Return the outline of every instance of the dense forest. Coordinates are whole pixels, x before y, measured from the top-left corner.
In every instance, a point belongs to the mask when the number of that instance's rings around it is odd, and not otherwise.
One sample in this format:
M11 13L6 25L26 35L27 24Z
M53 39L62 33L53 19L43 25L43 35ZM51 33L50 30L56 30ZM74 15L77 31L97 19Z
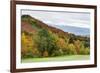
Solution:
M90 53L90 38L87 36L79 36L72 33L66 32L64 32L64 31L50 26L37 19L32 17L28 15L22 15L21 18L21 58L37 58L41 57L39 58L46 57L52 57L64 55L89 55Z

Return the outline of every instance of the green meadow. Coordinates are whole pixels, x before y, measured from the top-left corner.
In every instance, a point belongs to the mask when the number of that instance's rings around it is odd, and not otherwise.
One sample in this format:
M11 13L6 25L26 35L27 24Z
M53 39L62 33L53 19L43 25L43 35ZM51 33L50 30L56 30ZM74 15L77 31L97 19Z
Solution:
M68 56L64 55L66 56L61 56L53 57L39 58L32 58L22 59L22 63L26 63L37 62L47 62L50 61L48 62L53 61L69 61L82 60L89 60L89 57L91 56L87 55L72 55Z

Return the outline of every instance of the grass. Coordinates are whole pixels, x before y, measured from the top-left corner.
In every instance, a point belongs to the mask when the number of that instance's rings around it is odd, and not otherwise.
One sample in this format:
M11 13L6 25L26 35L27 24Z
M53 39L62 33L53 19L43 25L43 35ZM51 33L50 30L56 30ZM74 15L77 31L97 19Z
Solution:
M32 58L22 59L22 63L26 63L37 62L47 62L50 61L48 62L53 61L67 61L80 60L89 60L89 57L91 56L87 55L73 55L67 56L69 55L65 56L67 55L63 56L52 57L40 58Z

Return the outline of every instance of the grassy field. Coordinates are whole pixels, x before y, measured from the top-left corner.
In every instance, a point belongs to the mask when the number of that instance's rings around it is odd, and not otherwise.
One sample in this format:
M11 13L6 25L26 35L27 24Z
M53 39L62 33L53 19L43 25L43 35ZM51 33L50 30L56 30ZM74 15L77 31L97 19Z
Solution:
M80 60L88 60L90 56L88 55L72 55L68 56L69 55L65 56L61 56L53 57L39 58L34 58L22 59L22 63L26 63L37 62L42 62L55 61L67 61Z

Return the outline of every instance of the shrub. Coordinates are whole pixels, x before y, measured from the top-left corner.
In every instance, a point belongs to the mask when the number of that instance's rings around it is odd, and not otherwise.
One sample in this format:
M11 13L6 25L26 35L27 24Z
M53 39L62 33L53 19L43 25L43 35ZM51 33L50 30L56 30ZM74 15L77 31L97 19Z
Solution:
M81 56L82 55L86 55L90 54L90 49L88 48L81 48L80 51Z

